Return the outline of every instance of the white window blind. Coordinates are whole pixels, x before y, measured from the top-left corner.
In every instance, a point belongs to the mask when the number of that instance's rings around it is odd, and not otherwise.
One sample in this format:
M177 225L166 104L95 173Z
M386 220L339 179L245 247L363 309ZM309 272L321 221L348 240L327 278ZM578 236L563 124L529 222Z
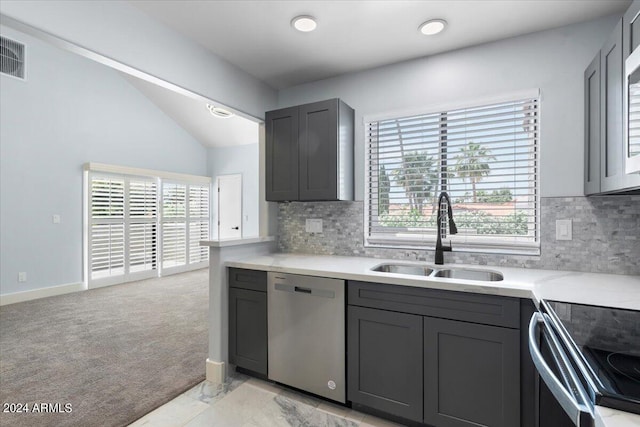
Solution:
M125 179L104 177L95 177L91 180L90 191L90 261L90 274L93 279L125 275L125 245L124 226L125 204Z
M440 191L446 191L450 197L458 234L446 236L453 241L454 250L461 249L506 252L539 253L538 209L538 98L528 98L514 101L413 116L373 121L367 124L367 205L365 239L367 245L391 247L429 247L435 242L437 199Z
M148 179L124 176L112 176L100 174L93 174L90 181L90 195L89 199L91 216L90 235L90 253L91 281L121 276L127 278L130 274L156 270L157 248L157 199L156 182Z
M210 201L208 185L189 185L189 264L204 262L208 260L209 251L208 247L203 247L199 245L199 241L208 239L209 233Z
M164 181L162 185L163 200L162 221L163 269L169 269L208 262L208 248L199 246L199 241L209 239L209 185L191 184Z
M157 257L158 253L157 234L158 205L157 182L148 180L139 180L131 179L129 182L129 216L130 218L128 230L129 244L129 271L132 272L152 271L157 269Z
M187 248L186 219L187 201L186 202L187 186L182 184L167 182L162 182L162 224L163 268L168 268L181 266L186 264Z
M209 239L209 184L205 177L193 177L193 182L180 182L164 181L160 176L136 176L101 170L93 171L89 163L87 194L88 204L87 233L88 275L90 286L101 286L157 276L161 273L168 274L206 266L208 259L208 248L199 246L199 241ZM97 165L103 169L119 169L113 166Z

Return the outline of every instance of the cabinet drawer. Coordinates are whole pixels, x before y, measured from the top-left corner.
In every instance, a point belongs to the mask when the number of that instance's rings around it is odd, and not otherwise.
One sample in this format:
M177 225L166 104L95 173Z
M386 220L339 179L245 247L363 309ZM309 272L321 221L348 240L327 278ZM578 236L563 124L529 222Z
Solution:
M348 281L348 304L353 305L414 314L513 328L519 329L519 314L520 306L519 299L506 297L431 289L353 281Z
M252 270L233 268L229 268L228 272L229 274L228 280L230 288L237 288L256 291L267 292L267 273L264 271Z

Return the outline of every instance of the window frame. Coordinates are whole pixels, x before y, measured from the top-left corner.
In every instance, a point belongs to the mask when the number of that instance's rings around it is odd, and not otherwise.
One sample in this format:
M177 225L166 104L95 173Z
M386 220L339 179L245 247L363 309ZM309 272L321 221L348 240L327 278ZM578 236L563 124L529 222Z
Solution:
M535 200L532 207L534 232L533 237L525 237L522 242L514 243L515 238L506 239L485 235L481 236L475 235L447 235L447 240L451 240L455 251L494 254L529 255L541 255L541 244L540 177L541 165L541 126L542 96L540 89L533 89L463 102L433 105L425 108L395 111L363 117L364 141L364 220L363 235L365 247L371 248L427 250L434 249L436 241L436 227L429 228L432 233L406 231L404 236L401 229L394 236L371 233L371 214L373 201L371 195L373 160L371 155L369 127L371 123L406 118L414 116L442 114L457 110L469 109L531 99L537 99L536 130L534 153L535 180L532 190ZM439 172L436 194L440 193L443 177ZM440 157L437 164L439 169L442 165Z

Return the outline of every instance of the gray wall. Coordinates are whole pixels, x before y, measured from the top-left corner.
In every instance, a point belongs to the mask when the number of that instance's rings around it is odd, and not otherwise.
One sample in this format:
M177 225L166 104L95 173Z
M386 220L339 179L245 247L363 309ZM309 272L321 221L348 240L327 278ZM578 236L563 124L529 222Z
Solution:
M583 194L583 72L616 24L619 17L608 17L597 20L496 42L328 79L283 90L279 94L279 106L284 107L338 96L356 110L355 150L356 198L362 201L364 189L364 134L363 117L392 112L421 109L427 111L434 106L476 100L523 90L539 88L542 94L540 116L541 128L540 171L542 196L574 196Z
M49 46L23 34L1 26L2 34L27 44L27 82L1 75L0 109L0 293L5 294L82 281L82 165L88 161L200 175L207 174L206 150L195 140L113 70L84 58ZM28 272L27 283L17 283L17 276L20 271ZM62 224L52 224L52 214L62 215Z
M243 195L242 199L243 219L243 237L251 237L259 235L259 188L260 181L259 172L259 146L257 142L251 144L232 147L210 148L208 150L207 161L208 175L215 179L218 175L242 174L242 187ZM214 227L217 221L214 217ZM213 206L218 206L215 202Z
M264 112L274 107L276 103L276 91L261 81L210 52L200 45L148 16L127 2L110 0L72 1L44 0L39 1L3 0L0 4L0 13L132 67L259 118L264 118Z

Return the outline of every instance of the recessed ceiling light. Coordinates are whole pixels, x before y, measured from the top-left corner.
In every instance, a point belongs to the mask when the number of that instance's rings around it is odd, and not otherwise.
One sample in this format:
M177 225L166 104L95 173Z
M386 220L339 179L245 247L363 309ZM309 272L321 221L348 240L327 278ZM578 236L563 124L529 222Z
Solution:
M314 17L306 15L301 15L296 17L291 21L291 25L297 30L303 32L310 32L316 29L317 23Z
M419 30L422 34L427 35L434 35L439 33L443 31L448 23L442 19L433 19L428 21L427 21L420 25Z
M210 104L206 104L207 108L212 115L218 118L229 118L235 115L231 112L223 108L214 106Z

